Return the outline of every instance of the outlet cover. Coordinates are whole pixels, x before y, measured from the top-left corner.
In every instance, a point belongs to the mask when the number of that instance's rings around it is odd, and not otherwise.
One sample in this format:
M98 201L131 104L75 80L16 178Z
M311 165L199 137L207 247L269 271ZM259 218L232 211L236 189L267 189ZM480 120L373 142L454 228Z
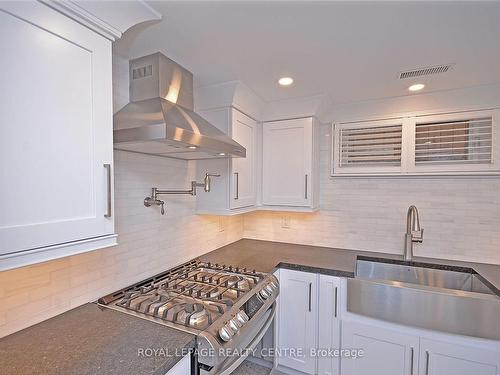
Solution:
M291 217L289 216L282 216L281 219L281 227L284 228L289 229L291 226Z

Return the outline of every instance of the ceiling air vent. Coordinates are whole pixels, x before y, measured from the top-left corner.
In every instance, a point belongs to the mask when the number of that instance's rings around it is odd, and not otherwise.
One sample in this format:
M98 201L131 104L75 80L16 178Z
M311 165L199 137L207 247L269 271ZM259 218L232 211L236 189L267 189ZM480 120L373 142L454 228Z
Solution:
M413 78L423 76L436 74L445 73L451 69L452 68L452 64L448 64L446 65L442 65L430 67L421 68L400 72L399 78L402 79Z

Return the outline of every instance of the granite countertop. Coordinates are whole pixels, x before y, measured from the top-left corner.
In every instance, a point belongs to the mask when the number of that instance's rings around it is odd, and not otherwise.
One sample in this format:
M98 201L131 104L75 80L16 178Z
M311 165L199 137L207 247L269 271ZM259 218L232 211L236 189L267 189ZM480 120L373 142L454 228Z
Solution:
M110 309L104 309L93 303L88 303L33 326L0 339L0 373L5 375L34 374L135 374L166 374L183 356L170 356L173 352L183 354L195 345L195 336L191 334ZM148 348L157 350L158 355L149 356ZM140 355L142 348L144 355Z
M235 266L245 267L263 272L272 272L277 268L287 268L332 275L342 277L354 277L355 266L357 257L362 256L372 258L383 258L398 261L403 261L402 255L372 252L367 252L323 247L247 239L243 239L210 252L198 258L203 261L229 264ZM491 287L500 295L500 265L495 265L428 258L416 257L412 262L429 263L445 269L449 266L471 268L488 281Z
M183 357L172 355L176 353L184 353L196 344L196 336L191 334L107 308L103 308L93 303L88 303L38 324L0 339L0 373L8 375L33 373L40 374L52 374L56 373L85 375L89 374L165 374ZM382 258L397 262L402 262L402 255L358 251L256 240L243 239L196 258L208 262L223 263L269 273L278 268L294 269L343 277L353 277L357 257ZM471 268L481 275L499 295L500 283L500 265L493 265L416 257L413 262L430 263L445 270L448 266ZM147 349L156 351L159 355L147 355ZM141 348L145 354L141 356Z

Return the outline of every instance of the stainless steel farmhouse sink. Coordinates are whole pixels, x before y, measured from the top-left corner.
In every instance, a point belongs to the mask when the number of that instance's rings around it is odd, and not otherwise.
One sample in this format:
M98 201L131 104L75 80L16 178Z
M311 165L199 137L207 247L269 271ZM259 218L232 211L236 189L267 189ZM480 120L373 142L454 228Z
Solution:
M347 280L347 310L350 312L405 325L463 335L496 340L500 340L500 300L494 287L473 270L466 268L377 258L357 257L355 277Z

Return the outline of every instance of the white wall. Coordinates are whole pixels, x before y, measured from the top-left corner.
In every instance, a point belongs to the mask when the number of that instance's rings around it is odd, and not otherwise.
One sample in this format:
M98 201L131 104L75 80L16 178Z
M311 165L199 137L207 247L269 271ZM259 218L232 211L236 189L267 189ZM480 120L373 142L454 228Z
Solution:
M325 124L322 128L321 147L320 211L312 214L260 212L246 214L244 218L244 237L341 248L394 253L402 253L407 209L410 204L416 204L419 209L424 230L424 242L415 246L415 255L422 256L500 264L500 178L339 178L333 179L329 177L329 166L331 138L331 127ZM483 87L351 104L335 107L329 117L344 120L374 118L397 114L401 115L485 107L500 107L500 84ZM281 228L281 220L284 215L291 216L291 228Z
M489 85L477 86L453 90L430 92L428 93L424 92L386 99L371 100L362 102L332 105L327 109L323 109L321 114L323 118L327 118L332 121L339 122L363 120L368 118L373 119L377 119L387 117L394 117L418 115L432 114L438 111L443 113L452 112L459 110L468 110L500 108L500 84Z
M144 208L143 200L153 186L165 188L188 188L195 175L195 163L116 151L115 156L115 200L116 230L118 234L118 246L64 258L0 273L0 337L4 336L78 306L170 268L185 261L241 238L243 227L243 220L241 216L230 217L200 216L194 214L196 198L189 196L166 197L166 215L161 217L158 207ZM128 101L128 85L124 80L128 73L127 63L120 60L118 66L115 61L115 72L121 79L115 79L115 110Z

